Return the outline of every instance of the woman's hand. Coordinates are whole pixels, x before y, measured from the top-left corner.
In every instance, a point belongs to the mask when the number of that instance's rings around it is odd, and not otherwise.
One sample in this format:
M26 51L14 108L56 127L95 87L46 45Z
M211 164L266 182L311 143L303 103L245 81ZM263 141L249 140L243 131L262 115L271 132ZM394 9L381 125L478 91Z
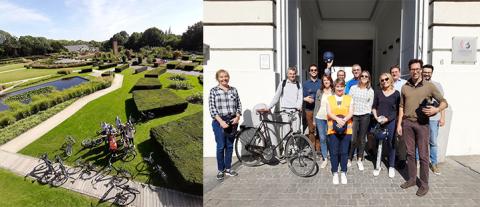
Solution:
M222 120L220 123L220 126L225 129L226 128L230 127L229 126L226 122Z
M339 127L343 127L344 124L345 126L346 121L342 118L338 118L338 116L336 120L338 126L339 124Z
M239 121L240 118L241 117L237 116L233 119L232 124L235 125L239 123Z

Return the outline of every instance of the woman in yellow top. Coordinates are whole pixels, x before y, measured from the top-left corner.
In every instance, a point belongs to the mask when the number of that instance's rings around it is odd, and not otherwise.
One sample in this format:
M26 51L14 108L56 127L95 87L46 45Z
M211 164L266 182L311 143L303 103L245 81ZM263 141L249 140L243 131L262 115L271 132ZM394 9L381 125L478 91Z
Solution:
M352 97L348 95L344 95L345 83L344 79L337 79L335 82L335 91L334 95L328 97L327 108L328 121L327 125L328 129L327 131L330 155L331 163L331 170L333 174L333 184L339 184L338 165L340 161L341 168L341 184L347 184L347 176L346 178L348 155L348 151L351 139L352 131L352 122L353 110Z

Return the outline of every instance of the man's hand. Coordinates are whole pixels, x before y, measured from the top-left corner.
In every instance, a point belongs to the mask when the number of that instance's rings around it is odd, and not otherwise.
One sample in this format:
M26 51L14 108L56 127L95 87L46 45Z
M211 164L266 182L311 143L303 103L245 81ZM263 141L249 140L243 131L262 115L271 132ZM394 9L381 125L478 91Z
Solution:
M434 115L440 111L439 108L431 106L428 106L424 108L423 107L422 111L425 115L429 116L433 116Z
M310 96L306 96L304 99L304 101L309 102L307 103L313 104L315 100Z
M445 118L443 117L441 117L439 121L439 126L442 127L445 125Z
M402 126L401 125L397 125L397 134L398 136L402 136Z
M331 68L333 64L333 59L332 61L327 63L327 68Z

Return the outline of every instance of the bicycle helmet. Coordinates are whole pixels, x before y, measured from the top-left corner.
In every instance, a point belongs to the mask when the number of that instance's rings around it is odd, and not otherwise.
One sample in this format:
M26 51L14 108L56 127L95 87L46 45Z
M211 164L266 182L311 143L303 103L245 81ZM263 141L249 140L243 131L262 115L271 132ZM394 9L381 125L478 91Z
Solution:
M327 51L323 53L323 61L326 63L328 63L334 60L334 56L333 52L329 51Z

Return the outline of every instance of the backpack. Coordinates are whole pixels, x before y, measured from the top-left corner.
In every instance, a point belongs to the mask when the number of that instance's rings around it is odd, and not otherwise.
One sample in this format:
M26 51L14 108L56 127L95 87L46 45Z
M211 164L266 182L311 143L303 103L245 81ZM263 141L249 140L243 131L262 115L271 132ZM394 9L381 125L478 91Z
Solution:
M284 88L286 84L286 80L287 82L286 78L284 81L283 79L282 86L282 96L283 94ZM300 86L298 81L296 81L297 90L298 89L300 89Z

